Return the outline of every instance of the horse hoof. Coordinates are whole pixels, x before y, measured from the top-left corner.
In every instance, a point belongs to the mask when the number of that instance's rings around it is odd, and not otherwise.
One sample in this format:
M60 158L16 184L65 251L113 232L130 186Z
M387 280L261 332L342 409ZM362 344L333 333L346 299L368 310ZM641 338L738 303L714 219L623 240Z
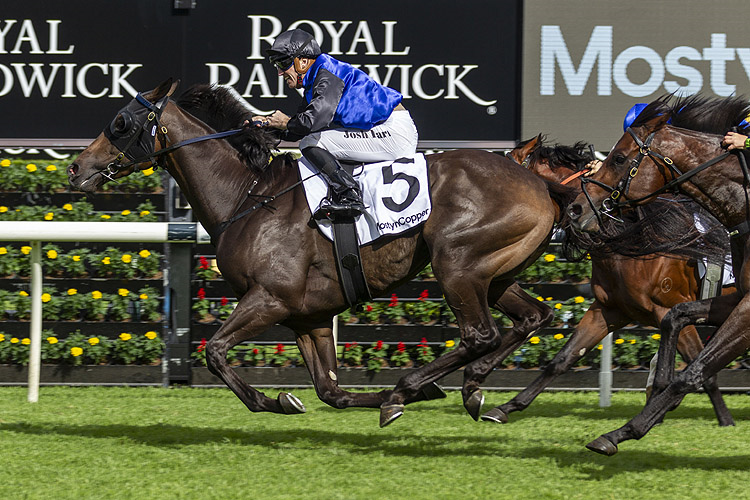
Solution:
M482 406L484 403L485 398L481 390L475 390L464 402L464 406L471 417L476 421L478 421Z
M507 414L498 407L496 407L481 416L481 420L487 422L500 423L504 424L508 422L508 418Z
M380 408L380 422L379 424L381 428L385 427L394 421L402 415L403 415L404 405L402 404L394 404L390 405L382 405Z
M430 400L446 398L448 396L439 384L433 382L421 388L421 392L425 399L426 400Z
M306 409L303 403L295 396L291 394L287 393L280 393L277 398L283 410L284 414L298 414L305 413Z
M608 439L602 436L601 436L586 445L586 448L597 453L607 456L612 456L618 452L618 447Z

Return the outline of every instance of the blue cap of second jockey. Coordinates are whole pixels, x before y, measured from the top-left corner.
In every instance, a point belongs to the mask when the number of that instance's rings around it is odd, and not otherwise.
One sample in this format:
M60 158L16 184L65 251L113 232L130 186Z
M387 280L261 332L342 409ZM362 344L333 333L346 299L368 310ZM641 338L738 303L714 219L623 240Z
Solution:
M647 103L637 103L630 108L626 114L623 123L623 131L626 132L627 130L633 123L637 117L643 110L647 105Z

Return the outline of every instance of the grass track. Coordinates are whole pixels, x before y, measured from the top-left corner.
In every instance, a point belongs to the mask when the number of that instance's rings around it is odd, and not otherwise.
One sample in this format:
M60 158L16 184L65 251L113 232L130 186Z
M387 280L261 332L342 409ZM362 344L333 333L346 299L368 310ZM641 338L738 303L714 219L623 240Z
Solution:
M582 447L592 438L620 426L642 408L643 393L614 393L612 408L599 409L597 393L544 393L526 412L513 414L509 425L478 424L465 415L458 392L450 392L448 399L410 405L402 418L385 429L378 429L378 410L361 409L335 410L319 402L312 390L294 390L309 408L306 415L250 414L227 389L94 388L42 387L39 404L27 404L25 387L0 388L0 499L240 499L490 499L604 499L747 498L750 481L750 396L730 395L725 397L738 425L732 428L718 428L706 396L691 395L643 440L623 443L617 456L609 458L593 454ZM485 409L506 401L513 394L488 391Z

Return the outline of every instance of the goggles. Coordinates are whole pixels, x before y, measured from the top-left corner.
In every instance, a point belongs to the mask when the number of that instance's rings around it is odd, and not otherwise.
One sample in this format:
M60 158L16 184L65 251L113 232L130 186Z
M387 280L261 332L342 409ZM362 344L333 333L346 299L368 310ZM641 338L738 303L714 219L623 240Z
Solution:
M300 46L293 54L289 55L285 55L281 54L277 55L273 55L269 57L270 62L279 70L283 72L289 69L293 64L295 58L299 56L302 52L310 43L313 39L309 39Z

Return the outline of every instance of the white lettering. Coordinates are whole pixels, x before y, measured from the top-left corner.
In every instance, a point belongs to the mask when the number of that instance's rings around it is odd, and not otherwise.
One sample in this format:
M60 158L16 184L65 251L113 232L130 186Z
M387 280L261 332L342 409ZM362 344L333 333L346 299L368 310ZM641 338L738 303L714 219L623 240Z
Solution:
M598 61L597 95L611 95L611 77L610 72L612 57L612 26L595 26L579 66L576 71L569 53L559 26L542 26L541 37L541 60L540 95L555 95L555 62L558 62L562 76L570 95L582 95L584 89L596 61Z
M341 28L337 31L335 27L336 21L321 21L321 24L324 26L331 37L331 46L327 53L331 55L339 55L343 54L340 49L341 37L343 33L351 23L351 21L341 21Z
M58 28L62 21L60 20L47 20L49 27L49 50L46 52L49 54L72 54L74 50L74 45L70 45L67 49L63 50L58 49Z
M127 64L127 70L123 75L121 72L122 64L111 64L112 72L112 90L109 97L123 97L120 88L123 87L127 94L133 97L139 92L129 84L125 79L136 69L143 66L140 64Z
M42 96L48 98L50 89L61 64L50 64L51 70L49 77L45 80L43 69L44 64L40 63L31 63L27 65L33 69L31 75L28 79L24 69L27 64L21 63L12 63L11 66L14 67L19 84L25 97L29 97L33 90L34 86L38 85Z
M11 71L7 66L0 64L0 71L3 75L4 83L2 89L0 89L0 97L8 94L12 88L14 83L14 79L13 75Z
M394 37L394 29L397 23L396 21L382 21L385 28L385 47L382 55L408 55L410 50L410 46L406 46L403 50L399 52L395 51L393 47Z
M414 90L415 95L421 99L430 100L436 99L443 95L444 90L440 89L436 94L427 94L423 89L421 80L423 72L428 69L434 69L442 77L444 73L444 67L441 65L428 64L417 68L413 75L411 85Z
M262 92L260 97L265 98L271 98L275 95L271 92L270 87L266 78L266 74L264 70L263 63L254 63L246 88L242 96L247 98L252 97L252 88L255 86L259 86Z
M376 51L374 42L367 21L360 21L349 49L346 53L348 55L357 55L356 47L361 42L365 43L367 49L365 53L367 55L379 55L379 52Z
M726 62L734 59L734 49L726 48L726 34L715 33L711 35L711 47L703 49L703 58L711 62L710 69L710 80L712 91L720 96L729 96L735 93L736 86L727 84L725 79L726 77Z
M669 93L673 93L678 96L687 96L699 93L703 85L703 77L700 72L695 68L681 64L679 59L685 59L693 61L697 61L701 59L701 53L692 47L680 46L670 50L665 59L665 64L671 74L677 77L687 80L687 85L681 85L677 82L673 80L664 80L664 89Z
M253 15L247 15L251 22L251 52L247 59L256 60L261 60L265 58L261 51L261 41L265 41L270 46L282 30L282 25L280 20L276 16ZM262 36L261 25L264 20L269 21L272 28L270 33Z
M206 65L209 69L209 75L208 80L210 84L218 84L222 83L229 86L232 86L238 83L240 78L240 71L235 65L228 63L206 63ZM222 68L227 70L229 73L229 77L227 80L223 80L220 76L220 71Z
M27 19L22 22L22 23L20 32L16 41L16 44L10 54L19 54L22 53L20 46L24 42L28 42L31 47L30 54L42 54L43 52L41 49L31 20Z
M5 49L5 38L7 34L10 29L16 22L16 20L5 20L5 29L0 29L0 54L7 54L7 51ZM6 69L7 71L7 66Z
M659 55L652 49L642 46L633 46L621 52L615 60L612 71L613 80L615 84L620 90L628 95L636 97L643 97L651 94L657 91L664 79L665 73L664 65ZM630 62L637 59L642 59L651 67L651 74L648 80L642 84L636 84L630 81L627 75L627 68Z
M481 99L468 88L461 80L465 76L472 70L479 67L476 65L467 65L463 66L464 69L460 75L456 76L456 70L460 67L457 65L446 65L448 75L446 99L459 99L456 93L456 89L460 90L461 92L473 102L480 105L487 106L495 104L498 100L486 101Z
M78 91L83 97L90 98L97 98L104 97L110 89L106 88L100 92L95 94L88 89L86 82L86 77L90 69L96 68L100 69L104 75L109 75L108 66L104 64L95 63L91 63L83 66L79 71L76 78L76 84ZM122 97L120 95L116 97Z

